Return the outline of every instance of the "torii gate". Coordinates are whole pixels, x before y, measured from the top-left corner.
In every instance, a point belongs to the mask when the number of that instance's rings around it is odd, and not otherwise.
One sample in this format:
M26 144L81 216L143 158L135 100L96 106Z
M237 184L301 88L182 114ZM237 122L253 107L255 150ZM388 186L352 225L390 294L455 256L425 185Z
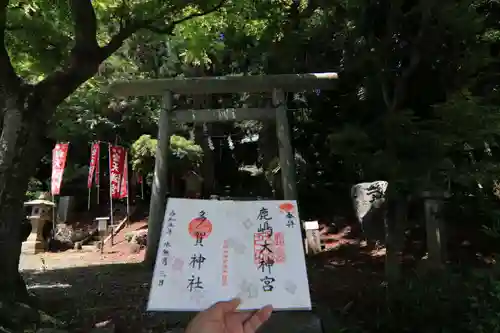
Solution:
M146 261L153 265L156 257L166 203L166 199L168 179L168 165L167 161L170 139L170 124L173 120L178 123L198 123L251 120L275 119L279 150L279 157L284 195L284 199L297 200L295 173L294 153L291 144L285 97L285 92L297 92L315 89L329 90L333 88L333 80L338 78L337 73L312 73L308 74L294 74L243 76L204 77L139 80L112 83L109 90L114 95L123 97L136 96L163 96L163 109L160 115L158 133L158 139L149 215L148 247L146 257ZM272 92L273 108L242 108L173 110L173 94L201 95L212 94L243 93L254 93Z

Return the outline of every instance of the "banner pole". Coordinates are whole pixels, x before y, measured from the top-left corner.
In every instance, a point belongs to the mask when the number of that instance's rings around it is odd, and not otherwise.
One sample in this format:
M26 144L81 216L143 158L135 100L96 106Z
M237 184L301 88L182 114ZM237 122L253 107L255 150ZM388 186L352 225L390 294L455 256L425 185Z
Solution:
M51 193L52 201L54 205L52 208L52 216L53 232L55 232L55 223L56 225L55 217L56 213L55 210L56 209L55 202L55 198L53 192L53 184L54 166L54 148L52 151L52 163L51 182Z
M53 226L55 223L55 214L56 216L55 209L55 197L52 193L52 201L54 204L52 212Z
M91 155L90 153L89 170L89 176L93 179L93 174L90 176L91 167L92 159L93 145L93 141L90 145L91 149L90 148ZM91 191L92 183L89 188L88 186L88 211L90 211L91 205Z
M113 208L112 187L112 180L111 175L112 171L112 163L111 150L111 146L112 145L108 144L108 148L109 168L109 183L110 181L109 188L110 209L110 215L111 235L111 246L113 246L114 241L114 237L113 212Z
M88 211L90 211L91 205L91 188L92 187L88 188Z
M124 164L127 169L127 173L125 181L126 181L127 194L126 199L127 218L127 224L130 224L130 212L129 193L129 181L128 162L128 153L126 150L125 155L125 164Z
M144 177L141 176L141 199L144 200Z
M102 142L98 141L96 142L99 144L97 158L96 163L95 176L95 180L97 192L97 206L99 206L100 200L100 143Z

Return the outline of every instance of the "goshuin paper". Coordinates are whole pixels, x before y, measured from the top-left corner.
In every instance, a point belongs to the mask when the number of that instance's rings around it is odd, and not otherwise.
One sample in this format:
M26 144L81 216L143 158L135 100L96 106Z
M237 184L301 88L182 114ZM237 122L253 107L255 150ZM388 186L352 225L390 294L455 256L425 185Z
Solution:
M276 310L311 310L311 303L304 255L300 221L295 201L228 201L177 199L168 200L150 293L148 311L198 311L206 309L216 302L238 296L243 300L240 309L245 310L256 309L271 303Z

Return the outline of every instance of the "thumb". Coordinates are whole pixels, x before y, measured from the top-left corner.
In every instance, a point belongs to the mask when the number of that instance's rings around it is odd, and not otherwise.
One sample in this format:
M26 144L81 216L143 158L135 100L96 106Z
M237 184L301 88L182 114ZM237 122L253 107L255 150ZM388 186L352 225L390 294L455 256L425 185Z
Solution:
M214 308L226 313L228 312L232 312L236 311L236 310L241 303L241 299L239 298L235 298L229 301L225 301L219 302L214 305Z

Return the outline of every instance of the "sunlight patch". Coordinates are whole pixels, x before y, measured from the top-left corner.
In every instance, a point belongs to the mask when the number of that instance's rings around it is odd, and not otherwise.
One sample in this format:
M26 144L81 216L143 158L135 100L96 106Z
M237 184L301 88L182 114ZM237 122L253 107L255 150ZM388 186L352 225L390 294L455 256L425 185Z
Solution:
M65 289L73 287L69 284L63 283L55 283L53 284L36 284L28 286L27 287L28 290L45 289L63 288Z

